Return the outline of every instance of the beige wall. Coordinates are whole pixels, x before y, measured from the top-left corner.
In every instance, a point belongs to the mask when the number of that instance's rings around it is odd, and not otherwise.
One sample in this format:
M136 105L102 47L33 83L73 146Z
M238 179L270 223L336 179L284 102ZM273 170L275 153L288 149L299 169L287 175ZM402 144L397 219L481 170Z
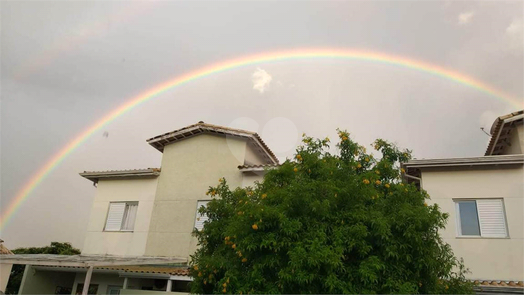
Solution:
M32 266L28 265L25 268L25 269L19 292L18 294L55 294L57 286L72 288L73 284L75 277L75 273L71 272L59 272L49 271L35 270Z
M254 147L250 144L248 144L247 147L245 155L244 163L242 164L249 165L257 165L266 163L264 159L259 153L255 151Z
M473 272L467 276L472 279L519 280L524 280L524 221L523 217L524 209L524 175L522 165L513 168L496 170L492 169L482 170L440 171L422 171L423 188L431 195L431 202L438 203L442 210L450 214L446 228L441 234L445 242L451 245L456 256L465 258L465 265ZM457 238L455 205L453 200L461 198L503 198L508 228L509 238L498 239L494 238Z
M97 191L92 207L82 254L103 254L137 256L144 255L152 211L154 202L158 178L137 178L131 179L99 180ZM138 209L134 228L134 232L104 232L104 228L109 207L109 203L117 201L138 201Z
M510 138L510 146L507 146L504 151L504 154L522 154L524 151L524 127L523 125L519 125L514 129L512 130Z
M166 256L189 257L196 249L196 239L192 237L198 200L208 200L212 197L204 195L210 186L216 186L220 177L225 177L232 188L242 186L242 173L238 170L238 166L243 164L245 158L246 146L246 140L215 135L203 134L168 145L164 149L162 160L162 171L158 181L157 193L154 205L145 254L156 256Z
M0 264L0 291L5 292L5 288L6 288L10 275L11 270L12 268L12 264Z
M263 176L264 178L265 171L257 171L255 172L243 172L243 176L242 187L244 187L244 188L249 186L254 187L254 185L256 181L261 182L263 181Z

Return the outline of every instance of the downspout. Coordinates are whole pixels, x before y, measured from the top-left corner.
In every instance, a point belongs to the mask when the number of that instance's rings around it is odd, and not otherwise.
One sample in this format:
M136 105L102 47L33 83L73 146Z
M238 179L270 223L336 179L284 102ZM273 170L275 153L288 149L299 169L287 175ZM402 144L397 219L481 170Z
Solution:
M423 189L422 180L421 178L410 175L406 173L403 175L407 178L419 181L420 185L420 188Z

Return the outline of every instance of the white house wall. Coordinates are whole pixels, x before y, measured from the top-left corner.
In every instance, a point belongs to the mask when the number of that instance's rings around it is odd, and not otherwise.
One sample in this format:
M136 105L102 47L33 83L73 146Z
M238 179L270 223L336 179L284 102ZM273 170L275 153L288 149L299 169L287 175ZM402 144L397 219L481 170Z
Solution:
M504 154L520 154L524 153L524 126L522 125L517 125L514 130L511 131L510 142L510 146L507 146L504 151Z
M19 292L18 294L55 294L57 286L68 288L73 286L73 282L75 277L75 273L71 272L72 273L49 271L43 271L34 269L31 265L26 265Z
M123 287L124 278L120 277L118 274L108 273L96 273L95 271L92 275L90 286L94 285L98 285L97 294L108 294L107 291L108 287ZM71 273L75 276L72 294L77 294L77 289L79 284L84 284L86 272L82 273Z
M523 280L524 276L524 225L523 213L524 207L524 170L520 167L505 169L446 171L422 171L423 188L431 195L431 202L437 203L443 211L450 213L446 229L441 232L444 241L451 245L456 256L464 258L466 267L470 269L472 273L467 275L472 279L517 280ZM454 200L462 198L478 199L483 198L502 198L504 202L509 238L457 238L456 214Z
M98 183L97 192L92 207L82 254L103 254L137 256L144 255L156 190L157 184L157 178L147 178L143 179L128 179L100 180ZM133 232L105 232L104 229L110 202L117 202L119 201L138 201L138 209Z
M249 186L253 188L256 181L261 182L263 181L263 177L265 173L265 171L256 171L254 172L244 172L243 174L242 187L244 188Z

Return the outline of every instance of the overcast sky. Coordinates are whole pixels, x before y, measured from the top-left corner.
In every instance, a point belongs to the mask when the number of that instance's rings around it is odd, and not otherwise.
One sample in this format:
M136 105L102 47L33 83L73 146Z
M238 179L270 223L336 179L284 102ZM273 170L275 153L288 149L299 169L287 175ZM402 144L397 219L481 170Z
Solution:
M116 107L138 94L168 79L209 64L250 54L286 49L321 47L354 48L398 55L431 63L465 74L519 98L523 98L523 3L519 1L318 1L310 2L288 1L193 1L163 2L2 1L1 8L1 213L35 172L76 135ZM335 136L336 127L348 129L359 143L369 144L376 138L385 138L413 150L416 158L482 156L489 138L479 127L489 128L496 117L516 110L515 106L458 83L425 73L385 64L337 59L306 59L267 63L235 69L197 80L164 93L119 118L98 132L71 154L37 187L0 234L8 247L42 246L52 241L68 241L81 249L92 200L96 192L91 182L77 175L81 171L156 167L160 165L161 153L147 144L145 139L201 121L257 131L281 159L292 154L302 132L315 136Z

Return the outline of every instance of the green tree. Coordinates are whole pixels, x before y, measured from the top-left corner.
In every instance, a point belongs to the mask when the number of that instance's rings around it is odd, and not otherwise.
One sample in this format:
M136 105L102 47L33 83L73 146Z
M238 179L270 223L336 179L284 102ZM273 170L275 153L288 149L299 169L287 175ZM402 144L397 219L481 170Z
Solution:
M340 131L336 154L329 151L329 139L314 139L303 135L303 145L297 149L295 159L287 161L277 168L267 172L262 183L256 183L254 187L230 189L225 179L220 179L218 186L210 188L208 192L213 198L206 208L198 209L209 217L202 231L195 231L200 247L191 259L192 293L236 293L240 294L285 293L365 293L472 293L472 286L464 278L465 270L462 262L455 258L449 245L443 242L437 231L445 226L447 214L441 212L436 204L430 206L426 203L427 193L401 181L401 169L399 163L409 160L411 151L401 151L394 145L383 140L376 140L374 146L381 158L376 158L363 147L350 139L347 131Z
M80 254L80 250L75 248L69 243L51 242L50 246L40 247L18 248L11 251L15 254L47 254L70 255L75 255ZM8 284L6 288L6 294L18 294L18 293L25 268L25 265L13 265L10 276Z

